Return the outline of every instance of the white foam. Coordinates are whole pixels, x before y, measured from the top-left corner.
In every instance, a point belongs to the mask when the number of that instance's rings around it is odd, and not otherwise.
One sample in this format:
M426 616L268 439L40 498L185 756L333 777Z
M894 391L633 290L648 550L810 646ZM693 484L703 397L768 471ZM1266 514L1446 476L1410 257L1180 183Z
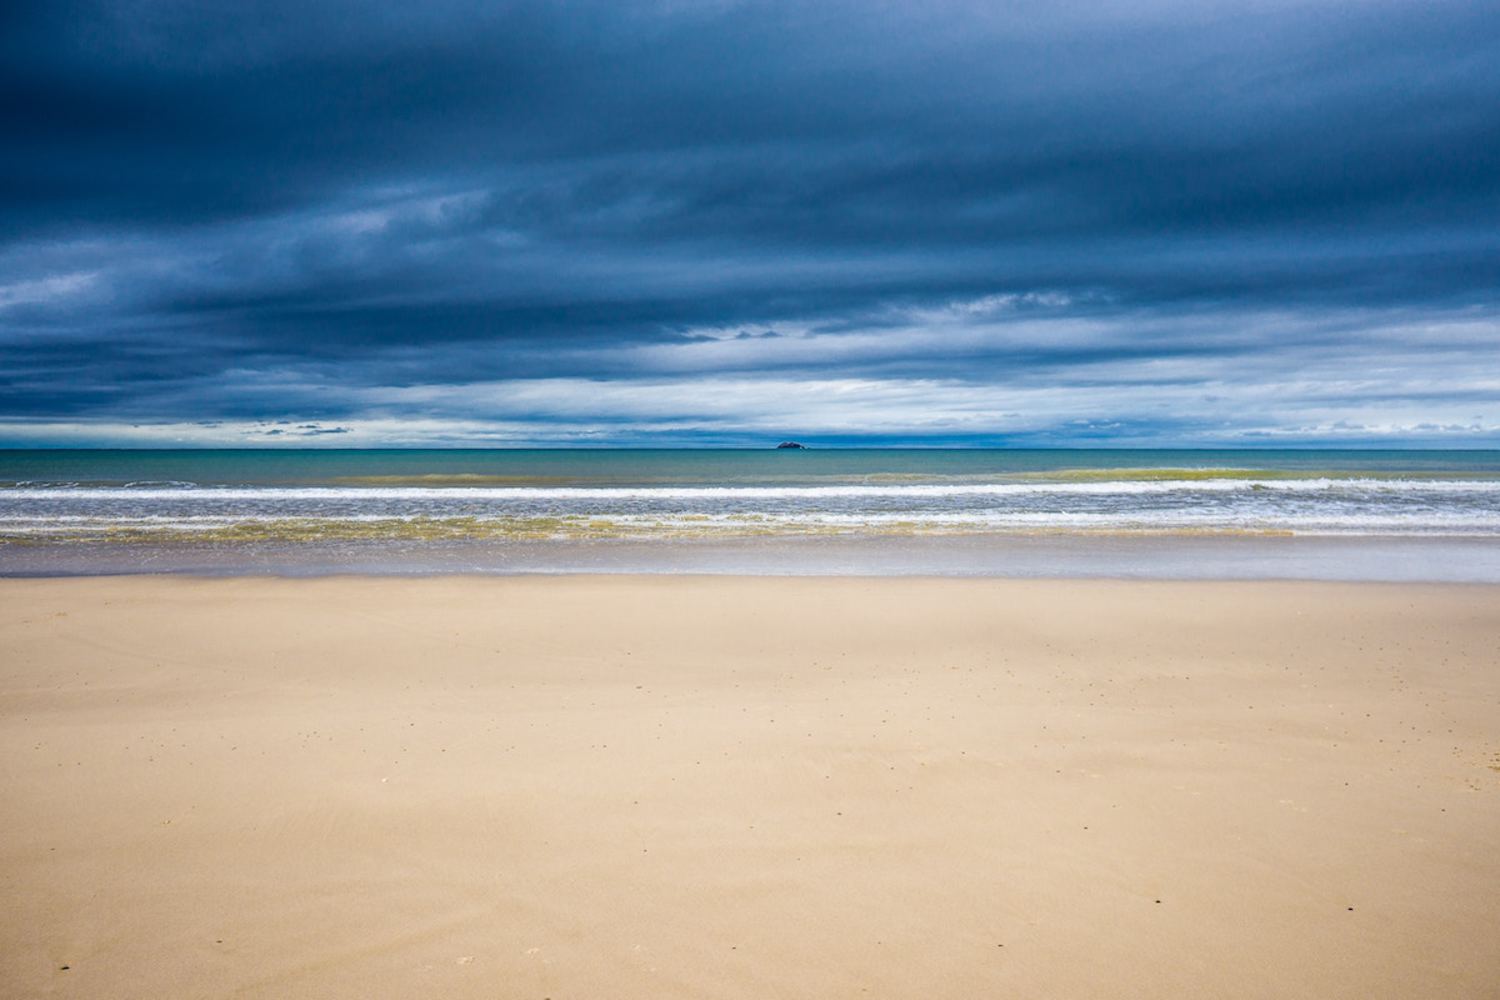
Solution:
M1091 532L1286 532L1299 535L1463 536L1500 537L1500 517L1488 512L1368 511L1357 513L1252 513L1200 508L1141 514L1128 511L1092 512L1039 511L843 512L676 514L575 514L541 517L511 515L430 517L401 514L363 514L340 516L261 514L234 515L38 517L0 516L0 537L84 536L126 530L166 536L198 533L259 524L300 525L307 529L334 528L346 524L401 524L416 520L525 528L530 521L550 524L559 538L583 530L593 537L645 538L667 534L684 537L745 533L800 534L811 532L843 534L951 534L1032 531Z
M1144 495L1251 492L1304 493L1500 494L1500 480L1458 480L1374 478L1226 479L1179 480L876 485L782 486L499 487L246 487L176 486L167 488L79 487L38 488L26 486L0 489L0 500L192 500L215 501L504 500L709 500L926 498L1049 495Z

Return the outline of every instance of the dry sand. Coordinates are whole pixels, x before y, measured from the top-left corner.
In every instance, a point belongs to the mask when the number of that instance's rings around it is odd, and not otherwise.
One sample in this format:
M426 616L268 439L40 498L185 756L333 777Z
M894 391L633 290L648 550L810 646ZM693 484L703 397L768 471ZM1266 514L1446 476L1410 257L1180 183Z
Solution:
M915 580L675 578L206 580L140 579L0 581L1 982L5 996L653 998L690 997L1497 997L1500 986L1500 589L1479 587Z

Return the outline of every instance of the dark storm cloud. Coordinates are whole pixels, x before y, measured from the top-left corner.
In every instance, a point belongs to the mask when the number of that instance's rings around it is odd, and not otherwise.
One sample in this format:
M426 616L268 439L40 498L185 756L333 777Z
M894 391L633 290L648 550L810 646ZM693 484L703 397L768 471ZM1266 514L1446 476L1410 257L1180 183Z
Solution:
M8 4L0 21L0 412L14 441L37 438L36 425L295 418L318 421L429 419L459 441L500 420L514 440L609 427L619 441L693 423L726 435L751 423L702 403L715 379L846 381L969 413L968 392L1075 391L1095 410L1056 424L1058 435L1192 438L1302 425L1303 415L1245 414L1244 399L1284 400L1283 383L1330 428L1338 412L1385 407L1386 427L1474 427L1448 419L1452 405L1478 411L1480 438L1500 423L1499 392L1476 365L1500 346L1500 10L1482 3L999 5L652 3L469 4L78 2ZM1125 414L1139 384L1198 386L1191 413ZM653 390L659 411L618 393ZM508 393L537 409L486 404ZM892 423L886 436L928 436Z

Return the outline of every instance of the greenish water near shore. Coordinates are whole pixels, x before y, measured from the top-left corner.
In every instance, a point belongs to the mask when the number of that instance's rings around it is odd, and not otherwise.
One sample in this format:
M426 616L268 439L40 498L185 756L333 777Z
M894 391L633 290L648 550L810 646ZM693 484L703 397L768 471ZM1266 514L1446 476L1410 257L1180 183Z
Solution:
M984 551L994 572L1005 572L1020 551L1045 570L1047 546L1076 570L1091 551L1103 553L1131 538L1136 559L1186 539L1246 562L1247 540L1339 539L1356 544L1330 548L1360 576L1408 572L1415 557L1441 578L1490 578L1500 542L1500 452L1276 450L766 450L385 451L0 451L0 573L117 571L166 567L346 570L358 566L424 573L440 566L514 567L521 552L528 571L611 565L612 552L639 568L685 566L708 572L739 566L827 566L839 573L896 565L942 572ZM1398 553L1406 568L1380 568L1377 552ZM831 563L806 556L839 552Z

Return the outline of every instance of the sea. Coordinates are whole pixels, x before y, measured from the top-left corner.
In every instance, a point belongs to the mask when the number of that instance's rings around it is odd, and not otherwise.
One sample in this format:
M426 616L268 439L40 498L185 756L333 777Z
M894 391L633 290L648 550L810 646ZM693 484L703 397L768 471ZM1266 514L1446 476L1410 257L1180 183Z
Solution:
M1500 583L1500 451L1405 450L763 449L371 450L0 450L0 575L448 573L701 573L1327 579Z

